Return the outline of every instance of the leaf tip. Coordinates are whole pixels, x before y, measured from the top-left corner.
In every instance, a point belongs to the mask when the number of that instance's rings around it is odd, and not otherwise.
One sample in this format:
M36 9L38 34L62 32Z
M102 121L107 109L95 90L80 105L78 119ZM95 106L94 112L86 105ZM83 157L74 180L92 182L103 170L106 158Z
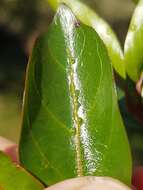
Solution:
M60 21L64 27L69 29L75 27L76 27L76 28L80 26L80 22L76 17L70 8L64 3L60 4L60 5L57 10L57 12L54 19L56 22L58 17L59 19L60 17Z

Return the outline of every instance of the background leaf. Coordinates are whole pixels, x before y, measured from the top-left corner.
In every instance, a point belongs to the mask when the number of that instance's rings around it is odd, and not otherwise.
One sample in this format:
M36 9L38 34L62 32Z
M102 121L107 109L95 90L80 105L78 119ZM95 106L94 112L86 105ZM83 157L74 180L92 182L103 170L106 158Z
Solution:
M142 41L143 37L143 0L140 0L134 12L129 29L126 39L125 44L125 56L126 70L128 75L133 81L137 81L140 77L141 73L143 69L143 45Z
M127 184L130 184L131 172L131 161L129 147L126 135L117 104L117 99L113 79L111 65L104 44L93 29L80 23L66 6L62 5L59 9L48 31L39 38L36 43L30 61L27 76L23 115L23 127L20 145L20 158L23 165L46 184L52 184L62 180L78 176L94 175L105 176L111 176L121 180Z
M97 13L88 7L88 6L77 0L47 0L49 4L55 11L59 4L60 3L64 2L65 3L71 8L74 13L79 19L81 21L85 24L90 26L93 27L104 42L108 50L109 55L112 62L112 64L117 73L122 77L125 78L126 74L125 73L125 68L123 58L123 54L121 46L119 41L116 35L112 29L107 22L97 15Z
M35 179L23 169L18 166L17 166L13 163L12 162L8 157L1 152L0 153L0 189L3 190L3 189L10 190L43 190L43 185Z
M133 0L133 2L138 3L139 0Z

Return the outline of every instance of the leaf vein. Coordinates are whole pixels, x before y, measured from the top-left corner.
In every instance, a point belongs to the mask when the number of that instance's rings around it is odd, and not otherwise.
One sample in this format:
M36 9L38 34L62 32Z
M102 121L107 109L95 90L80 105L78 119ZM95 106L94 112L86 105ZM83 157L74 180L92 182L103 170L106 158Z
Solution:
M37 149L42 158L46 161L47 165L49 165L54 171L55 169L55 172L59 175L62 180L63 178L63 177L59 170L53 166L49 160L47 158L45 154L42 150L40 146L38 141L36 140L38 139L35 139L33 132L31 129L30 124L29 117L27 114L27 120L29 128L29 133L32 139L34 144L35 144L35 146Z

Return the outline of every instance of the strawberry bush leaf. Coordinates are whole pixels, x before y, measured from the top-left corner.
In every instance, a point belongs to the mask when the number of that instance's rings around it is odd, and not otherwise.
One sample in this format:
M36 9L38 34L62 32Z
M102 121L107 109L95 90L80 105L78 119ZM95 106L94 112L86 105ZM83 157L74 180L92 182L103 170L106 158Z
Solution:
M44 186L27 172L22 168L21 167L14 164L9 157L8 157L1 152L0 153L0 189L3 190L23 190L43 190Z
M143 0L140 0L134 12L130 25L128 33L126 38L125 45L125 60L126 70L128 75L132 80L136 82L139 79L143 69L143 45L142 41L143 37Z
M79 22L68 7L61 5L57 12L53 22L50 26L47 32L42 35L36 42L28 67L25 94L23 112L22 132L20 144L20 160L24 166L46 184L50 185L62 180L78 176L96 175L103 176L110 176L119 179L127 184L130 184L131 172L131 160L128 142L119 111L110 61L105 47L102 41L93 29Z
M112 64L117 73L123 78L126 78L125 67L123 59L124 58L122 49L119 41L116 35L112 29L107 22L102 19L102 18L98 16L98 14L86 5L83 3L77 0L47 0L50 6L55 10L56 10L59 4L60 3L64 2L65 3L70 7L79 20L85 24L90 26L94 28L98 34L105 44L108 50L108 53L112 62Z

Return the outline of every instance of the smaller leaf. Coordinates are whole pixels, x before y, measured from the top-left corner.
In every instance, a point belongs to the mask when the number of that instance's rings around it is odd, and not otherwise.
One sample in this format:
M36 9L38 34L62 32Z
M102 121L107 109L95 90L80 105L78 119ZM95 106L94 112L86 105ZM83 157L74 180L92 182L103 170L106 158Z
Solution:
M136 82L140 77L143 67L143 33L143 0L140 0L134 12L129 29L126 39L125 44L125 58L126 70L128 75L132 80Z
M43 190L44 187L43 186L40 182L33 177L27 172L22 168L14 164L9 157L8 157L1 152L0 153L0 190Z
M77 0L47 0L50 6L55 10L57 9L59 3L65 3L69 6L80 21L89 26L90 26L95 29L95 30L103 41L106 46L110 58L113 66L116 71L122 78L126 78L125 68L123 58L123 54L121 46L118 39L116 35L112 29L106 21L105 21L100 17L99 17L97 13L88 7L88 6Z

